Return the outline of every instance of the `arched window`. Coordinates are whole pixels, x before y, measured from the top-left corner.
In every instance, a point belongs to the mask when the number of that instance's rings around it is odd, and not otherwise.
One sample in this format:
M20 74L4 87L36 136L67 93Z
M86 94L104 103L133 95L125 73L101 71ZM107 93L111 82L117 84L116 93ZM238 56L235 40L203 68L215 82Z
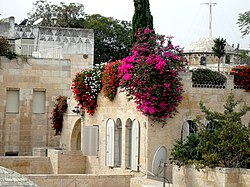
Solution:
M115 129L115 138L114 136L115 149L114 151L115 153L114 157L115 161L115 166L117 167L121 167L122 157L122 123L120 119L119 118L116 120Z
M114 132L115 124L113 120L112 119L108 119L106 126L106 165L112 167L114 167Z
M197 132L197 126L192 120L188 120L185 122L184 123L182 127L181 134L181 140L184 141L186 140L189 135L194 134Z
M206 65L206 57L205 56L201 56L200 61L200 65Z

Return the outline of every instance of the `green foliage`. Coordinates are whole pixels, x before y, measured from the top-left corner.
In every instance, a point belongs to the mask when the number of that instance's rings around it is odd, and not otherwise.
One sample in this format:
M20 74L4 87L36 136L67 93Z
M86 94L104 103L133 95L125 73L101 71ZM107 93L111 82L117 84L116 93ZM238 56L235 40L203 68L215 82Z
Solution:
M243 13L240 13L238 18L237 23L239 27L243 37L249 34L250 32L250 10Z
M172 152L171 153L172 157L170 160L180 167L186 165L192 164L193 163L197 160L201 160L201 154L199 154L197 147L199 143L199 139L197 135L193 135L193 134L189 136L188 136L186 141L184 142L180 140L177 140Z
M225 54L226 39L220 38L216 38L214 41L214 47L213 45L212 49L215 54L219 59L218 64L218 71L220 71L220 62L221 56L222 58Z
M10 50L10 46L8 42L4 37L0 36L0 56L4 56L11 60L15 58L17 58L17 54L16 54Z
M98 64L119 60L129 55L131 46L130 43L131 24L129 22L125 21L120 21L114 18L101 16L100 14L93 14L95 15L87 16L87 17L85 21L86 28L93 29L94 29L95 38L94 43L95 48L94 49L94 64Z
M216 71L213 71L209 69L197 69L192 72L192 82L194 83L207 84L211 83L212 84L224 84L226 81L227 80L225 76L220 73Z
M31 23L32 23L40 18L43 18L43 21L41 23L42 26L55 26L64 27L79 28L83 28L84 26L84 19L85 17L84 6L83 4L75 3L69 3L67 6L64 2L60 2L59 6L51 3L52 2L47 2L47 0L38 0L33 3L34 6L31 12L28 13L28 18ZM57 22L56 25L53 25L52 20L53 16L57 18Z
M138 31L139 27L140 28L143 30L145 28L153 29L153 17L151 14L149 0L134 0L134 13L132 23L132 31L131 42L133 45L136 41L136 37L134 36Z
M245 105L238 111L234 111L239 102L234 100L234 95L231 93L228 97L225 105L224 106L224 113L215 112L208 108L200 101L200 107L201 111L205 114L206 121L208 121L207 125L201 122L201 117L198 116L195 121L199 126L199 130L197 134L188 137L187 141L183 142L177 141L177 143L175 144L171 154L173 157L172 162L180 166L191 164L196 164L197 168L200 168L205 166L212 167L217 167L217 166L233 168L249 168L250 159L250 154L249 150L250 146L250 127L241 123L241 117L245 115L249 110L250 112L250 107Z

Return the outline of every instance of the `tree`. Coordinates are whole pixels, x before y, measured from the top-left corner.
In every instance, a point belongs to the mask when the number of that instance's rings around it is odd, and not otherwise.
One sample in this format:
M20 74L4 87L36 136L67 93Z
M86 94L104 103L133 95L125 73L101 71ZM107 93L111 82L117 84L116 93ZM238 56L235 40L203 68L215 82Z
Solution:
M148 28L153 29L153 17L151 14L149 0L134 0L134 13L132 23L132 31L131 42L132 44L135 43L136 39L136 37L134 36L138 31L139 28L144 29L144 28Z
M16 53L12 52L11 47L11 46L6 38L5 38L1 36L0 37L0 56L4 56L11 60L15 58L17 58L18 55Z
M206 166L210 167L214 167L221 166L219 167L240 168L249 168L250 160L250 129L249 125L242 124L241 117L245 115L249 110L250 112L250 107L245 105L236 111L237 106L239 103L239 101L235 101L234 96L231 92L224 106L224 113L213 111L205 106L201 101L200 104L200 108L203 113L207 122L206 124L202 122L202 118L198 116L194 121L195 121L199 128L198 133L193 135L189 136L185 142L177 141L171 154L173 156L172 161L180 166L191 164L197 164L197 168Z
M55 26L64 27L79 28L83 28L84 26L84 20L86 15L84 11L84 6L83 4L79 4L71 3L67 5L63 2L60 3L60 5L56 5L51 3L50 1L48 4L47 0L40 0L33 3L34 6L31 12L28 13L28 18L32 25L32 23L40 18L43 18L43 21L41 23L42 26ZM53 24L52 19L54 18L58 19L56 25Z
M221 56L222 58L225 54L226 39L220 38L216 38L214 41L214 47L213 45L212 49L215 54L219 59L218 64L218 71L220 71Z
M120 21L111 17L106 17L102 16L99 14L95 14L86 17L85 24L86 28L93 29L94 29L95 38L94 43L95 48L94 49L94 64L97 64L109 62L117 60L120 60L125 57L129 55L130 51L130 41L131 25L129 22L125 21Z
M247 11L244 13L240 13L238 18L237 23L239 27L242 34L242 38L243 37L249 34L250 32L250 10L248 11Z

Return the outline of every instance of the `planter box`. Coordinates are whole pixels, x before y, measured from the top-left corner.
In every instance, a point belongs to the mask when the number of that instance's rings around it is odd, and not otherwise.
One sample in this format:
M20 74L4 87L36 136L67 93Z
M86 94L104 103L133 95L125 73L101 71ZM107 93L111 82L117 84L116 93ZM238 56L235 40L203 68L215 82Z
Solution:
M211 169L212 168L208 168L198 171L196 170L194 166L188 166L179 168L178 166L174 165L173 168L173 187L227 187L249 187L250 185L250 169L232 168L221 168L219 167Z

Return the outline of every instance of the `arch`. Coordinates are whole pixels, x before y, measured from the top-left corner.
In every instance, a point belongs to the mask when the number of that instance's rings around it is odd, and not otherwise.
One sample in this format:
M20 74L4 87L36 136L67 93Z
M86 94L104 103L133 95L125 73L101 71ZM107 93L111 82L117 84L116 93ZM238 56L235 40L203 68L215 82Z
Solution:
M75 122L71 135L71 145L70 149L73 150L81 150L81 119L79 119Z
M197 124L195 123L191 120L188 120L184 122L182 126L181 135L181 139L182 141L186 141L187 137L192 134L195 134L197 131Z

